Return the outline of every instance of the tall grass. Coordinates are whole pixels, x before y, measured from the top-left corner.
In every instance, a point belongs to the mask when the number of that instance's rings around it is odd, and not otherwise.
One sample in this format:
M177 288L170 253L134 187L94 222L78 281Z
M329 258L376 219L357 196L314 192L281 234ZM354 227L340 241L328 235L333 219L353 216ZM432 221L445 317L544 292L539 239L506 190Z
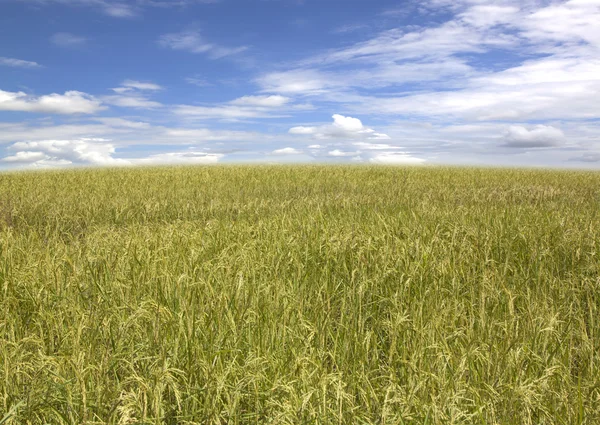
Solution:
M599 424L600 416L600 173L469 169L306 166L232 167L91 170L0 174L0 424L20 424Z

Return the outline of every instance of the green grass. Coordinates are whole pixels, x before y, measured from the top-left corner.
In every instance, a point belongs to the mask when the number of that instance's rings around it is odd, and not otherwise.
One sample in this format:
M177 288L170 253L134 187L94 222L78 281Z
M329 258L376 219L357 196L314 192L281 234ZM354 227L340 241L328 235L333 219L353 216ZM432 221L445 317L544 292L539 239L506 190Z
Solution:
M0 174L0 423L8 424L519 424L600 424L600 173L555 171L317 166L235 166L219 167L100 170Z

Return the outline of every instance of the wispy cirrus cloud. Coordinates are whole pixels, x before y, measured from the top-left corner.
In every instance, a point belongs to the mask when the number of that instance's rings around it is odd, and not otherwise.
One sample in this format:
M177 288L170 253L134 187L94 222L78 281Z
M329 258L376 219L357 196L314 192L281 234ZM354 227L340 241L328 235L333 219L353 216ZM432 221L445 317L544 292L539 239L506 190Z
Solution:
M113 95L103 96L102 101L108 104L120 107L129 108L150 109L159 108L164 106L159 102L149 99L146 93L150 92L151 93L163 90L163 87L157 84L150 82L143 82L135 80L126 80L121 83L121 86L110 89L117 94Z
M205 119L216 118L224 120L234 120L260 118L270 118L282 115L288 113L299 105L290 105L293 99L279 95L255 95L253 96L244 96L231 101L215 105L206 106L186 105L177 105L172 111L177 115L195 119Z
M213 59L218 59L238 54L248 50L247 46L228 47L209 42L201 35L199 30L187 30L176 33L165 34L159 37L158 42L159 46L175 50L185 51L196 54L206 54Z
M105 15L116 18L131 18L137 16L142 13L145 8L153 7L164 8L186 7L196 4L206 4L219 2L220 0L139 0L132 1L120 0L6 0L9 1L16 1L37 4L57 4L65 6L90 7L100 11Z
M3 57L0 57L0 66L3 66L19 68L41 68L41 65L36 62L19 59Z
M54 34L51 38L51 42L56 45L60 47L67 48L74 48L83 46L87 42L87 38L73 34L64 32Z
M464 1L453 3L433 0L425 3L430 8L446 8L455 15L439 25L406 30L401 27L384 31L371 38L340 49L334 49L296 63L288 69L264 74L256 80L264 92L293 93L341 104L346 110L374 115L395 115L484 121L489 120L515 121L537 119L587 119L600 117L594 101L600 94L600 30L596 24L600 19L600 4L594 1L574 0L547 5L542 2L501 1L491 6L473 1ZM510 63L502 64L479 60L480 56L495 52L512 52ZM376 92L387 88L385 97Z

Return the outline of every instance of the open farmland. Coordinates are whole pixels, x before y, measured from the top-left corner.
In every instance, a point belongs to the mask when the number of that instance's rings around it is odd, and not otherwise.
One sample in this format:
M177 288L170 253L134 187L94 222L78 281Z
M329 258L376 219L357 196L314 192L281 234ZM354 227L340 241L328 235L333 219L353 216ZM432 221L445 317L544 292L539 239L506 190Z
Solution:
M113 169L0 174L0 420L6 424L458 424L600 424L600 172L327 166L231 166L227 167Z

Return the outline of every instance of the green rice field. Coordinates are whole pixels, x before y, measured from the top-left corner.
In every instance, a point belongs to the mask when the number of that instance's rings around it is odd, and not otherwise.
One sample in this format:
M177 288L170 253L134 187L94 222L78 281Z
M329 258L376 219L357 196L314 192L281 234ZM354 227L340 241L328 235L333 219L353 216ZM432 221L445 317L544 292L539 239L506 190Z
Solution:
M100 169L0 173L0 424L365 424L592 425L600 423L600 172L419 167L324 166L237 166Z

